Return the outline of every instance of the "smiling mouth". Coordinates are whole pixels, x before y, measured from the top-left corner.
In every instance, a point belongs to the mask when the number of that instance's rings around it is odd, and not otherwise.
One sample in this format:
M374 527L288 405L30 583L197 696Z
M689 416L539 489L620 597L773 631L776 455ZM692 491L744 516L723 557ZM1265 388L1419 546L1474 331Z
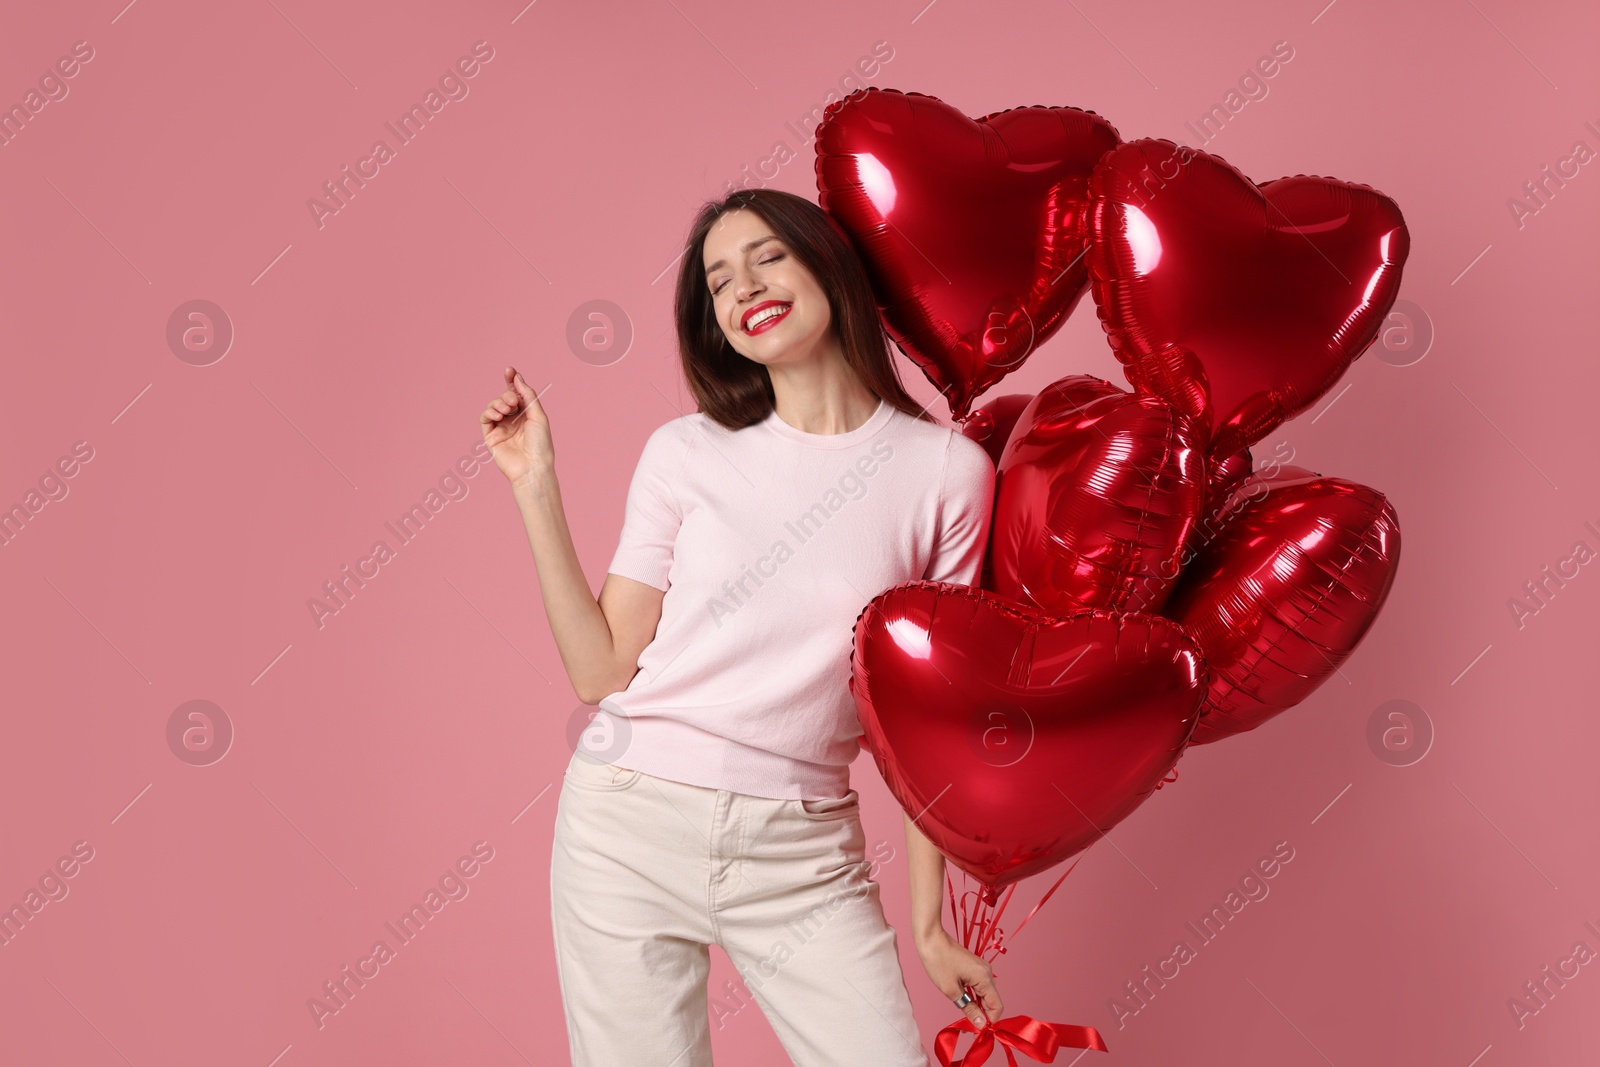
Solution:
M785 303L771 305L756 311L746 316L742 328L747 335L755 335L771 328L785 317L792 308L792 304Z

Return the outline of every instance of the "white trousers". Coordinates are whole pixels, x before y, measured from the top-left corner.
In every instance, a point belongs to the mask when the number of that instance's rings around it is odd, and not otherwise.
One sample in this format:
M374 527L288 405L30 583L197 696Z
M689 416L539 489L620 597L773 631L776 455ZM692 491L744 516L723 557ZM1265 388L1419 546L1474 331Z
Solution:
M928 1067L898 957L896 933L885 920L878 884L869 878L857 790L833 800L780 800L685 784L604 763L581 751L571 758L560 791L551 862L552 926L573 1067L712 1067L708 1002L709 944L725 950L796 1067Z

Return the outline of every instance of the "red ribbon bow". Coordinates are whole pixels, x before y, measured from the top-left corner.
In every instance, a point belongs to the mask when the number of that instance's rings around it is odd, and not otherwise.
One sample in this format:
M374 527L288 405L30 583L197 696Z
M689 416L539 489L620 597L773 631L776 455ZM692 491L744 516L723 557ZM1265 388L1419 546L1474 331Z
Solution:
M1018 1067L1012 1048L1039 1062L1053 1063L1060 1048L1075 1048L1108 1051L1096 1028L1040 1021L1026 1015L1015 1015L992 1022L980 1031L965 1017L943 1028L936 1037L935 1050L943 1067L978 1067L987 1061L997 1040L1003 1045L1010 1067ZM964 1056L952 1062L951 1056L962 1032L978 1035Z

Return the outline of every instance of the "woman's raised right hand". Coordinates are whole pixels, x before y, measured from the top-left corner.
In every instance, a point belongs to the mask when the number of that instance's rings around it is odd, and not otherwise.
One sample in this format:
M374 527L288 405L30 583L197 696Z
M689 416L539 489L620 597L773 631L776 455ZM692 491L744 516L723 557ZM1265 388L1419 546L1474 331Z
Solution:
M507 389L489 402L480 417L483 438L497 466L514 486L528 479L530 475L546 473L554 469L553 445L548 420L534 392L518 371L508 366L504 370Z

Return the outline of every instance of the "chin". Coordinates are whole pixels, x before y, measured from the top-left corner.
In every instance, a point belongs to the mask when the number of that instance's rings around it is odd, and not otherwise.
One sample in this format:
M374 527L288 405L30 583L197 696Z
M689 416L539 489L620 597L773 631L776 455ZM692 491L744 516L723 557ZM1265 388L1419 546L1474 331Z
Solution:
M770 348L763 351L758 355L749 357L754 361L766 366L770 366L787 362L794 358L797 352L802 350L798 345L786 344L781 347Z
M782 344L769 347L763 362L772 363L781 362L800 353L812 351L823 336L825 331L817 331L800 337L797 332L790 336L784 338Z

